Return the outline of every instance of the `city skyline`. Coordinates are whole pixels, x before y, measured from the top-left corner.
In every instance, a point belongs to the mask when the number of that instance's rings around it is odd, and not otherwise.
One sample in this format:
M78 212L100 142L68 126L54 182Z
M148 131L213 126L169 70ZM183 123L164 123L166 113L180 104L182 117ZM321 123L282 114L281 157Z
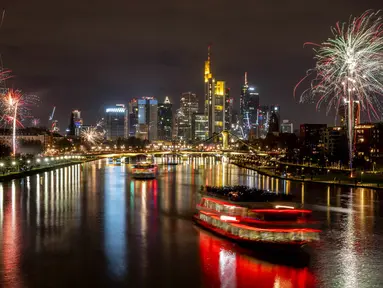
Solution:
M98 14L105 8L96 5L87 11L80 4L79 11L89 16L89 23L83 23L76 18L71 22L70 2L49 14L68 24L67 28L59 26L59 22L54 22L51 27L45 25L47 3L31 4L22 1L16 6L9 1L4 4L6 15L0 34L0 49L5 67L12 69L15 77L7 82L8 86L20 87L28 93L32 92L42 97L42 105L35 114L44 125L53 106L57 106L57 119L62 130L67 124L69 111L79 108L91 123L95 122L106 106L121 102L128 103L132 98L146 95L158 98L168 96L177 109L181 92L194 90L201 100L204 92L200 80L204 69L200 67L206 57L206 44L213 43L216 79L224 79L233 90L231 96L234 100L235 109L239 110L239 96L237 90L243 82L242 75L246 71L264 99L263 105L277 104L283 107L283 118L289 119L296 124L304 122L332 124L335 117L325 115L325 111L316 113L314 106L306 104L304 108L292 96L292 89L312 60L312 52L301 47L306 40L320 41L331 35L328 26L333 26L338 19L347 20L350 14L358 15L368 8L379 8L379 1L370 0L363 3L343 1L334 4L330 10L318 6L311 8L309 3L299 1L285 7L275 14L272 5L267 4L257 5L250 3L234 9L231 18L245 17L251 10L255 17L247 17L249 22L240 26L230 21L214 28L219 32L215 35L201 29L200 24L194 27L182 22L182 28L189 32L179 38L162 28L167 27L169 19L160 22L158 29L149 30L142 28L145 33L135 33L132 27L117 36L106 33L110 29L120 30L118 22L107 25L100 35L92 32L86 37L80 37L91 22L97 26L107 20ZM170 15L176 19L185 13L191 18L192 12L187 13L177 4L163 3L158 9L173 11ZM109 15L116 15L116 21L129 21L140 23L152 15L150 11L142 19L135 17L125 20L118 8L107 7ZM205 15L198 3L193 3L187 8L201 15ZM107 46L100 42L104 37L109 37L109 44L121 41L121 47ZM274 25L265 29L256 23L267 23L273 14ZM133 4L128 11L141 11L141 4ZM247 45L240 45L240 39L246 36ZM38 30L44 37L30 37ZM296 14L296 19L288 18L289 11ZM75 24L77 33L67 34ZM146 48L159 41L160 45L154 45L155 49ZM280 26L288 32L280 35ZM20 19L33 23L26 26ZM119 8L124 12L125 4L121 3ZM225 37L218 37L225 31L229 31ZM30 16L39 21L28 21ZM227 8L228 1L221 4ZM199 34L191 28L198 28ZM133 25L120 25L127 28ZM229 44L223 39L230 39ZM70 47L64 40L69 40ZM315 19L321 17L320 23ZM276 33L282 37L275 37Z

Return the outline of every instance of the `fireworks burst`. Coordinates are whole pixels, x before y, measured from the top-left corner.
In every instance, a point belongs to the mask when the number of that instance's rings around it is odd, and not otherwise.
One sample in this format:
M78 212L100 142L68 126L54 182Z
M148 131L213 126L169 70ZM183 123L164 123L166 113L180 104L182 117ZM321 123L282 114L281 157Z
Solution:
M38 127L40 124L40 119L36 118L33 118L31 122L33 127Z
M93 145L97 144L101 142L104 136L104 133L99 131L98 131L96 127L89 127L82 131L81 136L85 142L86 142Z
M333 110L338 111L341 105L347 104L348 119L348 132L350 156L350 168L352 168L352 144L354 125L354 102L358 103L362 111L366 112L367 115L371 121L371 116L378 118L382 108L380 96L383 96L383 20L380 15L380 11L374 12L369 10L359 17L350 18L349 23L340 24L339 22L331 29L334 37L321 44L309 43L305 44L314 46L316 65L313 69L309 70L307 74L297 85L294 90L294 95L302 82L312 76L311 87L304 91L300 97L300 102L317 102L316 107L318 111L323 104L327 105L326 112Z
M6 89L5 93L0 95L0 110L1 112L0 121L4 123L4 126L10 125L12 128L12 141L13 155L16 155L16 131L17 127L24 127L22 121L30 115L30 111L31 105L36 103L37 98L34 96L29 96L24 94L18 90Z

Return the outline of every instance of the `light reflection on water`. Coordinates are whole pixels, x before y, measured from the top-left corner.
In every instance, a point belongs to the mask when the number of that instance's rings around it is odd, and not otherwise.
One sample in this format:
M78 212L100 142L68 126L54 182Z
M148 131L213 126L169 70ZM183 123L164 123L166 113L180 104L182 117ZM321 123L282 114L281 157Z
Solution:
M379 287L383 280L379 267L383 266L383 231L380 207L379 192L367 189L357 189L315 185L274 179L209 158L176 159L180 165L160 166L159 179L148 181L133 180L129 175L129 166L107 165L105 160L63 168L0 184L0 286L17 287L55 287L59 281L65 287L73 287L72 283L81 283L83 287L98 286L130 285L136 287L251 287L255 283L262 283L262 287L369 287ZM322 243L314 248L312 263L309 268L301 269L268 263L263 259L255 259L229 242L194 227L190 220L195 208L195 194L201 185L253 185L261 188L294 195L296 200L314 209L314 216L323 223Z

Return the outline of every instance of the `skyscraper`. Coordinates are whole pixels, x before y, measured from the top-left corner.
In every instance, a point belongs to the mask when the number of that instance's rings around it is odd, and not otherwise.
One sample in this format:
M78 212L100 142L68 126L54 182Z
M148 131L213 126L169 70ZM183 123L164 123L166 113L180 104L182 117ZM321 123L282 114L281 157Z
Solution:
M137 134L139 138L145 139L150 141L157 140L158 132L157 126L158 120L158 102L156 98L150 97L143 97L138 100L138 127Z
M214 117L215 113L214 108L215 99L214 95L215 89L215 81L212 74L211 67L211 47L209 44L208 49L208 56L207 61L205 61L204 81L205 85L204 84L205 96L205 115L207 116L208 122L208 130L207 132L209 137L213 136L214 130L214 121L215 123Z
M206 134L208 124L208 120L206 114L202 113L194 113L193 116L192 124L192 128L193 140L198 142L199 141L203 141L207 139L207 132Z
M129 127L128 131L129 137L135 137L137 132L138 118L138 102L135 98L131 100L128 105L128 114L129 120L128 118Z
M264 139L267 135L267 133L279 132L280 114L280 107L276 105L272 105L268 106L260 106L257 110L256 125L255 123L256 131L256 137Z
M205 62L205 75L204 79L205 83L205 114L208 120L208 136L211 137L215 134L222 132L225 128L225 119L226 89L226 85L225 81L215 81L212 74L211 69L211 46L208 46L208 58Z
M249 86L247 78L247 72L245 72L245 79L244 83L241 88L240 107L241 119L243 130L245 137L248 137L251 129L256 129L257 117L257 111L259 107L259 94L253 86Z
M73 110L71 113L70 123L68 128L67 131L69 136L75 136L79 137L80 135L81 126L83 125L83 121L81 117L81 111L77 110Z
M268 132L271 133L278 133L280 129L279 130L280 121L279 106L272 105L269 110L268 125Z
M158 140L172 141L172 121L173 120L172 105L169 99L166 95L164 102L158 104Z
M214 108L213 106L214 112L213 133L221 133L225 128L225 107L226 95L227 91L226 88L226 82L224 81L216 81L214 97Z
M230 88L228 88L226 89L225 100L225 124L224 129L227 130L231 130L233 115L233 105L234 103L233 98L230 97Z
M105 113L106 111L106 132L107 132L106 136L107 140L115 140L119 138L127 138L128 136L128 119L127 110L124 104L116 104L116 106L114 107L110 107L106 108Z
M196 94L191 92L182 93L180 101L180 107L177 111L176 119L177 125L177 137L181 140L189 141L193 140L192 126L193 114L198 113L198 100Z

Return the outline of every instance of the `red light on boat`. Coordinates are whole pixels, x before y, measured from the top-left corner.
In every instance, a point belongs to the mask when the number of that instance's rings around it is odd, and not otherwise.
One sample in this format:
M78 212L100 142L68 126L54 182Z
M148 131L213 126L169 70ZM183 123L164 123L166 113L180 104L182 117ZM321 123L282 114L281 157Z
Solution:
M295 214L304 213L308 214L313 212L311 210L297 209L253 209L252 212L259 213L278 213Z

